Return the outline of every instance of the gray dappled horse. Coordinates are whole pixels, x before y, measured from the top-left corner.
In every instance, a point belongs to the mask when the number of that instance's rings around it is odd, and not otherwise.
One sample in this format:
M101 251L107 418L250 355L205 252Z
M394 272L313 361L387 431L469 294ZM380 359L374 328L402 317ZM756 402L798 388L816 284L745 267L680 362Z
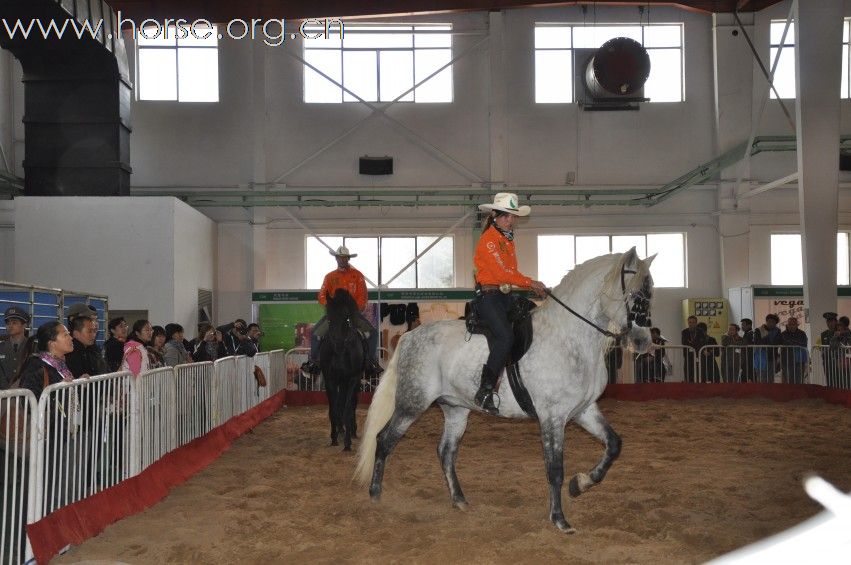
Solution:
M608 382L603 354L610 338L603 332L620 334L637 353L646 352L651 342L647 314L653 285L649 270L652 259L639 260L634 248L628 252L597 257L574 268L553 290L551 295L586 318L584 322L550 297L533 314L534 342L518 364L539 419L550 497L549 518L562 532L574 532L562 511L563 456L565 425L572 419L606 446L602 460L588 473L579 473L570 480L569 493L575 497L601 481L620 451L621 441L595 404ZM368 487L373 501L380 498L386 459L408 428L435 401L444 412L445 426L438 453L454 507L464 509L467 505L455 471L456 454L471 410L481 410L474 404L481 368L489 352L484 335L474 335L466 342L464 321L445 321L424 325L403 336L373 398L359 452L355 477ZM529 418L516 401L509 386L501 386L499 416L520 419Z

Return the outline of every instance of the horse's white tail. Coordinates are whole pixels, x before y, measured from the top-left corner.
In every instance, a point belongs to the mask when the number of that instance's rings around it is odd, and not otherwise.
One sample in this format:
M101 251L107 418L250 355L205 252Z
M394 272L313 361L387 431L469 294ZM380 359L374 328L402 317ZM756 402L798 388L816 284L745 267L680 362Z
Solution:
M402 344L401 339L387 367L383 373L378 387L375 392L368 412L365 429L358 450L358 459L353 479L365 486L370 482L373 472L377 442L377 435L384 427L393 415L394 410L398 377L397 368L397 356Z

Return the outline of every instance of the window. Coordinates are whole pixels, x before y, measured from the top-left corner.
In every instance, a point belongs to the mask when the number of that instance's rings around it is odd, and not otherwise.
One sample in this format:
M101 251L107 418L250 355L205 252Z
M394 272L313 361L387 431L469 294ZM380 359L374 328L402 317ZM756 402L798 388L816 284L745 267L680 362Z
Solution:
M770 243L771 249L771 285L797 286L803 284L803 267L801 234L772 234ZM849 257L849 232L838 232L837 237L837 285L851 285L851 273L848 269L851 265L851 257Z
M369 281L393 288L448 288L454 286L454 246L452 237L445 237L439 240L434 236L341 237L321 236L332 249L344 244L354 254L359 255L350 262L369 279L367 285L374 288ZM320 288L325 275L336 267L335 259L321 242L313 237L306 237L306 288ZM420 253L425 252L411 267L404 268Z
M683 53L682 24L578 26L539 24L535 26L535 102L540 103L570 103L574 101L573 75L573 48L597 48L610 39L617 37L629 37L641 43L647 49L651 64L650 76L645 84L644 93L653 102L679 102L684 100L683 85Z
M781 98L795 99L796 95L795 76L795 24L791 23L786 36L774 77L774 85ZM843 24L842 66L841 75L840 97L844 99L851 97L849 66L849 48L851 33L851 19L845 19ZM786 21L771 21L770 28L770 64L772 64L779 47ZM771 98L776 99L777 97L772 89L770 93Z
M378 25L359 24L345 26L345 33L324 35L319 29L306 28L307 37L320 36L315 39L304 39L304 60L332 79L368 102L391 102L407 91L398 101L422 103L452 102L452 66L447 67L432 75L451 61L452 53L451 25ZM304 71L304 102L309 103L328 103L357 102L356 98L306 65ZM425 81L411 92L407 92L421 81Z
M658 234L623 235L538 235L538 279L550 287L558 284L564 275L577 265L600 255L611 253L625 252L634 247L641 258L658 254L650 268L655 287L685 287L685 258L684 233L663 233Z
M197 25L193 36L187 28L177 29L173 26L140 29L137 40L138 56L137 60L138 96L140 100L169 100L183 102L217 102L219 98L218 85L218 35L216 25L209 28Z

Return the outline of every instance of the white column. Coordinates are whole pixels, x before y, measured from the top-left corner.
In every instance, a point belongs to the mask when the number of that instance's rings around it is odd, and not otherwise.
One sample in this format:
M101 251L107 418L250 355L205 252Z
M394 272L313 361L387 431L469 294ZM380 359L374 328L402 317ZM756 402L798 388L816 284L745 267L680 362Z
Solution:
M835 311L837 304L836 279L836 248L838 189L841 58L843 11L843 0L798 1L795 17L796 31L795 43L797 138L797 147L799 178L799 203L802 233L805 311L811 324L817 323L824 311Z
M505 61L504 17L502 12L492 10L489 14L490 82L490 105L489 120L490 142L490 182L499 185L507 181L507 118L506 113L507 101Z

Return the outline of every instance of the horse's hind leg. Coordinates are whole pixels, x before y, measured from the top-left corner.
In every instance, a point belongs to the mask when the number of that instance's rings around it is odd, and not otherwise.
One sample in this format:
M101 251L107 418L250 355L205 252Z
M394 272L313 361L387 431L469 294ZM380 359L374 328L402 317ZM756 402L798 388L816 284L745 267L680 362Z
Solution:
M386 459L410 426L420 414L401 410L397 407L388 424L377 434L375 458L372 479L369 490L370 495L373 501L379 501L381 493L383 477Z
M325 390L328 401L328 410L330 425L330 432L331 446L338 446L338 433L339 429L337 421L336 405L337 399L333 389L329 388Z
M591 404L586 410L575 419L579 425L602 442L605 447L604 455L600 462L587 474L579 473L573 476L569 484L569 492L572 497L576 497L598 483L602 481L613 462L620 455L621 445L621 439L613 430L599 410L596 404Z
M563 451L564 447L564 430L566 422L562 419L550 419L541 422L541 430L543 447L547 476L550 489L550 519L559 530L566 533L574 533L575 529L566 521L562 507L561 493L564 473Z
M466 509L467 504L456 474L455 465L459 444L465 432L468 418L469 410L465 408L446 405L441 404L445 419L443 435L437 450L444 474L446 478L453 506L461 510Z

